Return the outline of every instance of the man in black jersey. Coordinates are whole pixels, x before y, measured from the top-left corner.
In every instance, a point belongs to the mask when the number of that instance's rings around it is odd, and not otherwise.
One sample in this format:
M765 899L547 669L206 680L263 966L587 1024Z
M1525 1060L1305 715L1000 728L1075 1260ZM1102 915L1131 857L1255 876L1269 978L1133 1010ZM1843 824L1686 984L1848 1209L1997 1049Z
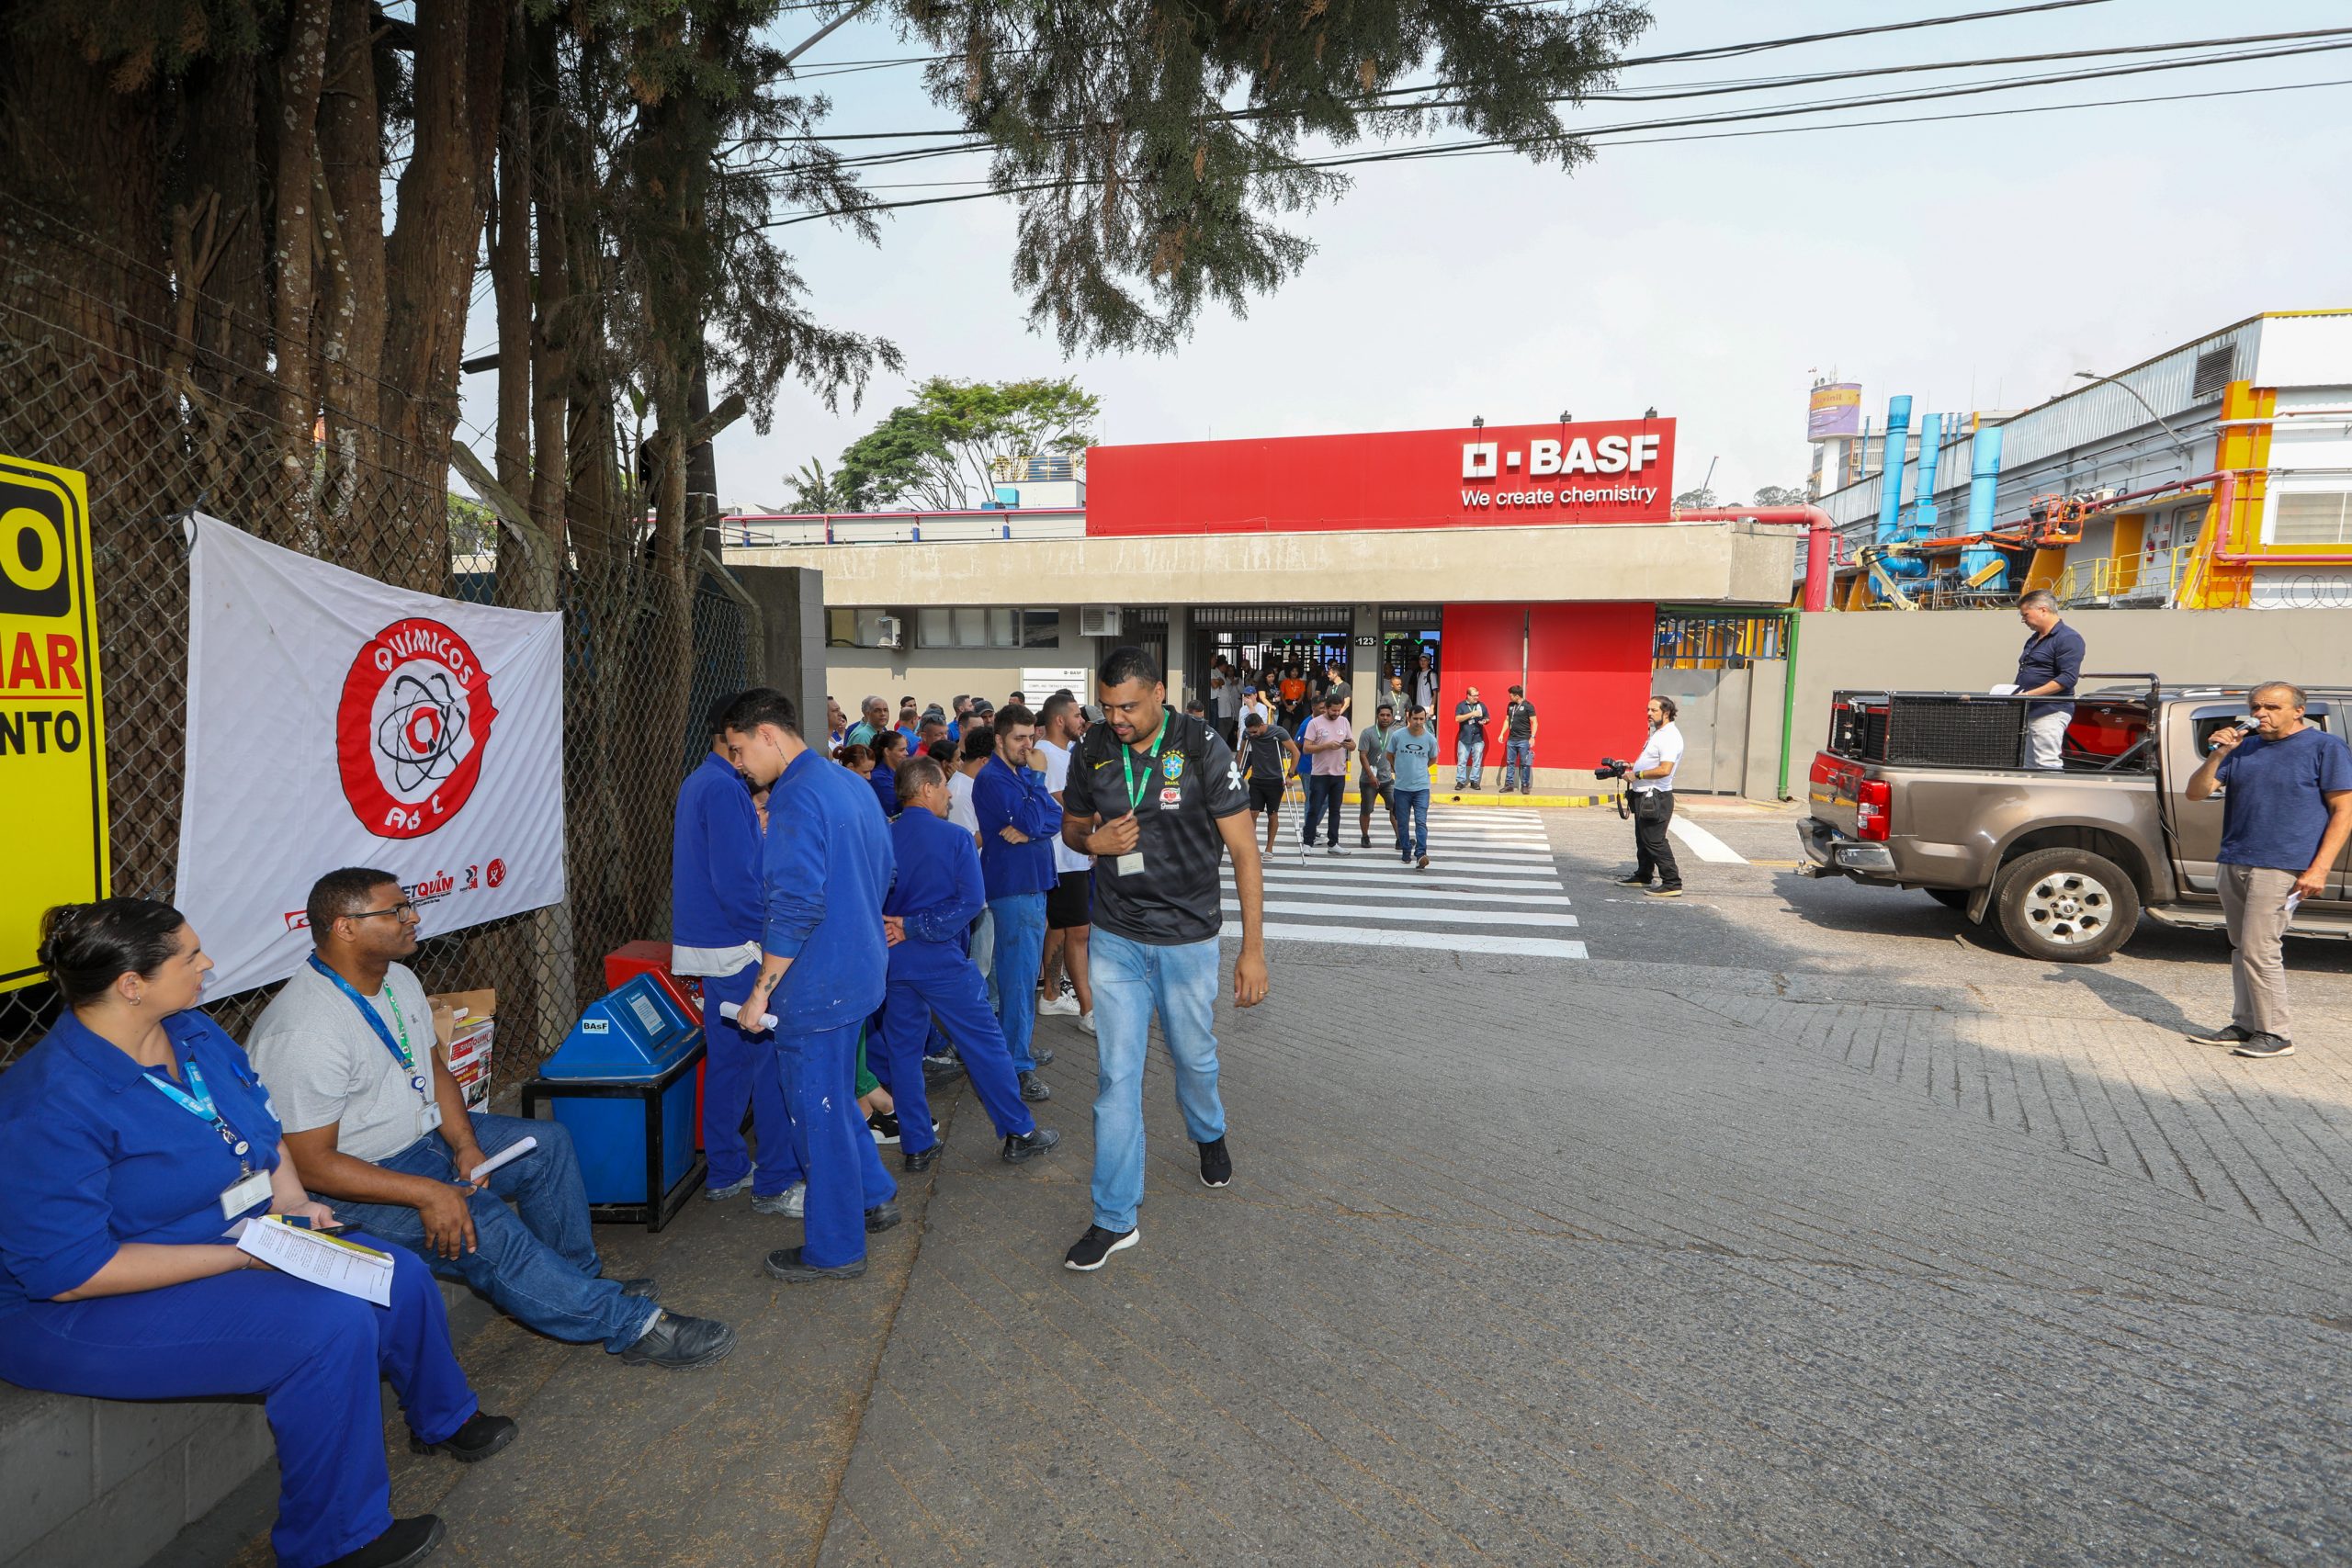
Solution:
M1219 973L1220 859L1231 855L1243 930L1233 989L1236 1006L1255 1006L1267 993L1261 867L1242 773L1228 745L1204 722L1169 709L1159 663L1146 649L1125 646L1111 652L1098 671L1099 699L1107 720L1091 728L1075 750L1063 795L1062 840L1073 850L1095 856L1091 954L1098 1043L1093 1223L1066 1255L1066 1267L1089 1272L1139 1239L1136 1216L1146 1181L1141 1088L1151 1017L1156 1010L1171 1056L1179 1107L1199 1152L1202 1182L1217 1189L1232 1179L1212 1021Z

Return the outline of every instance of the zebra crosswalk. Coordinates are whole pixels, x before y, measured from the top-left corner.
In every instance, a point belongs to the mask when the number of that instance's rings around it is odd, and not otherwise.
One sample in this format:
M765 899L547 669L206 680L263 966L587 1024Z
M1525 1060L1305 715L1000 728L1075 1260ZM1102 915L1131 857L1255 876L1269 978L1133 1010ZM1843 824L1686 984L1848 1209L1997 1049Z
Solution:
M1558 871L1541 817L1532 809L1442 807L1430 812L1430 867L1422 871L1399 862L1384 815L1375 814L1373 849L1359 848L1351 813L1342 823L1343 857L1328 856L1319 846L1301 856L1289 824L1279 851L1265 860L1265 934L1269 941L1492 953L1580 960L1589 956ZM1226 913L1238 914L1229 864L1224 868Z

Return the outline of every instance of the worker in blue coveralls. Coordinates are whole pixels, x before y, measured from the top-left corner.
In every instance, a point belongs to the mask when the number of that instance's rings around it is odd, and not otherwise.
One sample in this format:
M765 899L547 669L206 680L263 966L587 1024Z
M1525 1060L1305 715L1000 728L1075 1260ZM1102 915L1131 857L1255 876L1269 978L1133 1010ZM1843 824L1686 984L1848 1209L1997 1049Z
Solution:
M752 1021L773 1012L782 1080L806 1181L803 1245L769 1253L764 1267L770 1277L789 1282L856 1278L865 1271L866 1235L899 1224L895 1183L884 1168L856 1104L855 1059L860 1027L884 1000L888 964L881 909L895 872L888 823L876 812L866 783L803 744L791 699L770 688L754 688L737 698L724 719L730 758L754 786L771 788L763 868L765 910L762 964L741 1010Z
M1052 837L1059 830L1061 807L1047 790L1044 771L1029 766L1036 732L1034 713L1013 703L996 712L993 724L994 753L973 778L973 806L978 823L984 887L994 930L993 972L999 1020L1025 1100L1041 1103L1052 1095L1035 1070L1052 1058L1032 1053L1046 928L1046 895L1058 881L1052 855Z
M895 783L897 768L909 759L905 736L895 728L878 732L871 743L873 764L866 782L876 799L881 806L886 818L895 818L899 809Z
M271 1542L287 1568L394 1568L429 1556L445 1533L436 1516L391 1517L379 1380L389 1380L405 1412L414 1449L477 1461L504 1448L517 1431L513 1420L482 1413L454 1357L442 1298L424 1262L407 1249L344 1232L392 1261L387 1307L274 1270L223 1239L232 1224L274 1213L324 1226L334 1215L308 1197L263 1086L238 1045L197 1007L209 960L179 912L153 899L116 898L53 908L44 917L39 955L67 1008L46 1037L0 1078L0 1378L31 1389L109 1399L158 1401L259 1394L277 1442L281 1497Z
M773 1040L722 1016L721 1004L746 1000L758 972L764 911L759 877L763 853L762 829L750 786L727 756L723 720L732 696L713 705L707 716L712 748L680 786L673 826L672 973L702 980L704 1031L707 1044L702 1111L702 1143L708 1158L706 1198L721 1201L750 1190L755 1211L797 1216L804 1195ZM760 1162L754 1167L741 1125L749 1108L758 1139Z
M902 1164L910 1174L930 1168L939 1154L921 1066L933 1014L937 1012L1001 1142L1001 1156L1006 1163L1022 1164L1058 1144L1058 1132L1038 1126L1023 1100L1001 1028L988 1005L984 983L966 950L969 928L985 904L980 863L970 834L947 819L951 798L944 768L927 756L905 763L897 775L901 811L890 829L899 877L882 908L888 952L888 985L880 1055L888 1072L902 1132Z

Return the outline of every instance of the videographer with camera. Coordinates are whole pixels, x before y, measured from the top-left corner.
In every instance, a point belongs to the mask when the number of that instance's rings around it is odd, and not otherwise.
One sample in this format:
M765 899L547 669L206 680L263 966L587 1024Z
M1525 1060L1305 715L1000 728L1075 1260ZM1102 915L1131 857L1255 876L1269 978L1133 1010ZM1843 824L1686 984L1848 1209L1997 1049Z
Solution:
M1653 695L1647 705L1648 739L1638 757L1629 763L1607 757L1595 771L1595 777L1617 777L1624 782L1635 827L1637 859L1634 874L1621 880L1620 886L1646 888L1651 897L1672 898L1682 895L1682 883L1668 829L1673 815L1672 779L1684 752L1684 741L1674 721L1679 711L1672 698ZM1620 802L1621 815L1626 812L1626 803Z

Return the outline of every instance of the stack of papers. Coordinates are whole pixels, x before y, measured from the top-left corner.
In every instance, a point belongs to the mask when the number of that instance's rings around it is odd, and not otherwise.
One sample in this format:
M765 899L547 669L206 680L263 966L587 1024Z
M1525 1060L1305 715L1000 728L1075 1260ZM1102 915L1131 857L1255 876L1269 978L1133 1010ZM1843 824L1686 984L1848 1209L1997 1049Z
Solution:
M291 1225L282 1216L269 1215L241 1223L235 1231L237 1247L278 1270L382 1306L389 1306L394 1260L388 1252Z

